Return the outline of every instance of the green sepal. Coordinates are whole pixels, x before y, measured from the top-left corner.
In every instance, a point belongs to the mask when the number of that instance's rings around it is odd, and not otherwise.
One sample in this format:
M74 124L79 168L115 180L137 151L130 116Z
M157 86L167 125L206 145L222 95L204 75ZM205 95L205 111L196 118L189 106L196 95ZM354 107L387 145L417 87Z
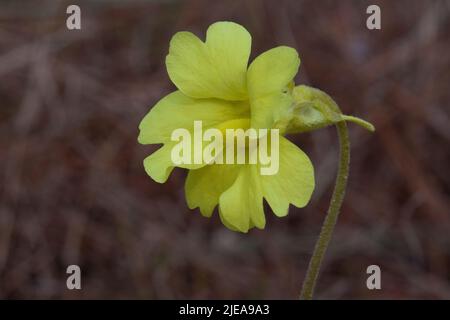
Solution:
M280 129L285 134L299 133L311 131L332 125L342 121L350 121L355 123L372 132L375 130L374 126L368 122L359 118L351 116L343 115L335 101L327 94L321 90L303 85L301 85L294 88L292 92L294 103L289 110L284 113L275 124L275 127Z

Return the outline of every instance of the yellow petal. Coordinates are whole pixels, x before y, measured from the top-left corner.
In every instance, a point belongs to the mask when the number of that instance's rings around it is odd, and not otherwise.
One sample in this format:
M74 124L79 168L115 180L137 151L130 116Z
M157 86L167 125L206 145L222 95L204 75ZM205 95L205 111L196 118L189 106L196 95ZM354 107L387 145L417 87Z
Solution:
M273 175L261 175L260 178L263 195L276 215L281 217L287 215L290 202L297 207L304 207L308 202L311 197L315 184L313 165L307 155L299 148L284 137L280 137L279 144L279 170L277 174Z
M220 195L232 185L236 178L239 171L239 167L235 165L218 164L214 165L209 165L197 170L190 170L188 174L185 186L186 199L190 210L199 207L202 215L207 217L211 216L216 205L218 204Z
M265 218L264 214L262 192L258 177L257 165L243 165L240 169L239 173L233 185L220 196L219 201L219 210L220 216L225 225L232 230L236 230L242 232L247 232L251 227L255 226L258 228L263 229L265 225Z
M158 183L162 183L166 182L169 176L173 169L172 161L170 160L171 148L172 147L167 144L162 147L153 153L144 160L144 166L145 170L150 177Z
M159 183L163 183L166 182L170 174L175 166L182 168L189 169L197 169L202 167L206 165L206 163L194 164L193 159L190 164L181 164L175 165L173 162L171 157L172 149L176 144L175 142L168 142L156 151L146 158L144 160L144 167L147 174L154 180ZM191 154L191 159L193 156Z
M213 99L194 99L187 96L179 91L175 91L162 99L153 107L143 119L139 126L140 132L138 140L141 144L163 143L168 142L174 129L183 128L192 131L194 120L202 120L204 128L210 127L228 120L242 117L249 114L249 108L247 104L236 102L228 102L223 100Z
M280 46L267 51L258 56L251 64L248 70L247 79L248 92L251 106L251 125L255 128L270 128L274 121L278 120L279 115L292 104L293 100L289 91L290 84L298 71L300 64L300 60L297 51L291 47Z
M243 100L247 99L246 84L246 71L251 48L251 36L245 28L233 22L218 22L211 25L207 30L206 42L203 42L191 32L180 32L174 35L170 43L169 53L166 59L166 66L170 78L180 91L193 98L218 98L228 100Z
M188 169L198 169L207 166L215 166L210 164L212 160L204 158L205 150L212 143L209 141L203 141L201 136L199 136L200 140L196 140L195 135L189 128L186 132L187 136L180 137L180 140L174 141L166 141L163 146L144 160L144 167L149 176L157 182L164 183L167 179L174 167L178 167ZM228 120L220 123L213 127L217 129L225 136L227 128L235 128L248 127L249 119L239 119ZM222 139L222 145L219 144L219 152L214 156L226 161L226 147ZM231 174L230 168L226 168L227 175L222 178L224 179L229 178L228 174ZM201 208L202 214L206 215L205 212L208 212L209 208L203 209ZM206 133L207 127L203 127L203 134ZM176 160L172 158L172 152L176 156ZM179 163L173 161L186 161L186 163ZM199 163L196 162L196 152L198 157ZM183 143L184 139L188 139L186 144ZM186 159L183 158L186 151ZM232 165L220 165L230 167ZM147 137L152 138L152 134ZM214 170L206 172L216 172ZM201 142L201 145L196 144ZM219 171L217 174L221 174Z

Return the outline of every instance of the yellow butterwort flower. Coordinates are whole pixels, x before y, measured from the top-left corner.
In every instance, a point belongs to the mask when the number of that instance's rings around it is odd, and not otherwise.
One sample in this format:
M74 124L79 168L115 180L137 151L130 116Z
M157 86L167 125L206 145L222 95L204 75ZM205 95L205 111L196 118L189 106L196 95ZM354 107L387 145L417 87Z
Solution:
M302 88L294 88L293 80L300 66L300 59L295 49L284 46L276 47L261 54L248 66L251 47L251 36L245 28L233 22L217 22L208 27L205 43L190 32L179 32L173 36L166 62L168 74L178 90L161 99L141 121L138 141L143 144L163 144L163 146L144 160L145 171L157 182L164 183L175 166L171 158L171 151L175 143L171 139L172 132L180 127L193 131L194 121L201 120L205 128L232 128L279 129L283 135L291 129L286 119L295 104L295 92ZM201 214L209 218L218 204L220 217L225 226L235 231L246 232L253 227L264 228L265 222L263 199L267 201L274 213L280 217L287 215L290 204L302 208L308 203L315 185L312 163L304 152L284 137L279 138L279 171L273 175L261 175L259 170L260 164L182 164L177 166L189 169L185 187L187 203L190 209L199 207Z

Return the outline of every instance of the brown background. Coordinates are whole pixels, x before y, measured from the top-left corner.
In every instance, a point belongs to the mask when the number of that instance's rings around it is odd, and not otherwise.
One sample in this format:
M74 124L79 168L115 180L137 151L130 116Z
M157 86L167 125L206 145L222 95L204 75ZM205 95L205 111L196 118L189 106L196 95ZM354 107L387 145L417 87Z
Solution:
M216 214L211 220L187 208L182 190L186 172L177 168L165 185L157 184L144 174L142 160L157 147L137 145L138 123L156 101L174 89L167 76L164 61L171 35L185 29L203 37L208 25L219 20L231 20L242 24L253 34L253 56L282 43L297 48L303 61L296 81L318 87L332 95L345 112L373 122L377 128L375 135L351 125L352 159L348 192L317 290L317 298L405 299L412 298L450 298L449 139L450 1L150 1L10 1L0 3L0 298L296 298L330 197L337 164L337 140L333 127L291 138L310 155L316 169L317 186L310 204L303 210L291 208L289 216L279 220L267 209L268 224L264 231L255 230L246 235L230 232L222 226ZM78 2L82 11L82 31L68 31L65 26L66 6ZM68 291L65 286L67 265L78 264L82 269L82 291ZM372 292L366 288L366 267L374 263L382 268L382 290ZM382 30L369 31L365 26L367 5L379 4L382 11Z

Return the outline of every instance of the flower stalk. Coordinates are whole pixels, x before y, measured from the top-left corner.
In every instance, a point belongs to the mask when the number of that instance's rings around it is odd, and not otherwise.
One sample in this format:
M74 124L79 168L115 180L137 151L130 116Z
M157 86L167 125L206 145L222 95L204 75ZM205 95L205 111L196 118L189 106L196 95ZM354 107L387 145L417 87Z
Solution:
M305 300L311 300L313 297L314 291L320 270L322 262L333 233L339 214L340 210L345 194L349 172L350 152L350 145L347 126L345 121L341 121L336 123L340 147L339 164L335 185L328 211L323 224L310 261L301 292L300 299Z

